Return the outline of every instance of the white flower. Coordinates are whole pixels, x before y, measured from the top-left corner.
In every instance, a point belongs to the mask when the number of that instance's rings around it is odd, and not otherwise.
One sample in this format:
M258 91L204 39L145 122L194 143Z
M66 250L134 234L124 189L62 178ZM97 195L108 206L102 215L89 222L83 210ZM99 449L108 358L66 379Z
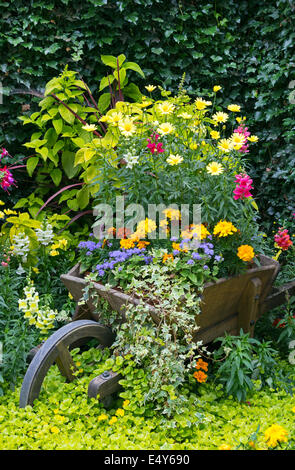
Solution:
M49 224L48 224L46 225L45 225L44 229L36 229L35 231L37 238L40 243L41 244L45 246L49 245L52 242L54 235L52 228L53 227Z
M139 157L138 155L134 155L130 152L128 152L125 156L124 154L124 159L126 162L127 163L126 168L127 168L131 169L134 165L138 163Z

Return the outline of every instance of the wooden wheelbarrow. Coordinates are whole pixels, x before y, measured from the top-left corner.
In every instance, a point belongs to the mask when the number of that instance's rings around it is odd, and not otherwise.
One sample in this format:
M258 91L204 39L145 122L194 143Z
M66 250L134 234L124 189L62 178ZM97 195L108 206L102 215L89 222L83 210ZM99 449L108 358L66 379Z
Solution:
M196 330L194 334L194 341L202 341L206 344L226 333L234 335L239 334L241 328L252 336L257 319L264 313L286 302L286 293L295 294L295 280L277 289L273 285L280 267L278 262L265 256L260 256L261 266L250 269L242 275L221 279L214 283L206 284L203 292L201 314L196 315ZM77 306L71 322L55 332L39 347L35 348L35 353L24 377L20 395L20 407L33 404L34 400L38 398L43 381L51 365L56 363L62 375L66 377L67 381L75 380L73 373L75 366L70 353L71 347L85 343L92 338L96 338L101 347L110 347L115 339L114 335L109 327L100 323L99 314L90 299L85 305ZM122 377L112 371L107 371L89 382L88 397L98 397L106 403L109 396L117 391L120 387L119 382ZM94 289L98 295L108 301L112 309L122 314L122 321L124 321L124 310L129 303L137 304L139 300L124 293L118 289L107 289L102 283L94 283ZM71 269L69 273L60 277L77 303L83 296L83 292L86 282L80 271L78 264ZM159 322L156 307L150 306L150 313L155 323Z

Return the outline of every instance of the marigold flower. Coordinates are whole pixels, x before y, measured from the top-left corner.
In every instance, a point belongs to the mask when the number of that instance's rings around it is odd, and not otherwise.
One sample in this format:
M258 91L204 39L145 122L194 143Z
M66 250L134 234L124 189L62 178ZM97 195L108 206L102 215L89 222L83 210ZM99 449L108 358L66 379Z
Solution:
M253 248L249 245L242 245L238 247L238 249L237 256L242 260L246 262L248 262L252 260L254 258L255 254Z
M199 383L205 383L207 379L207 374L206 374L201 370L195 371L193 375Z
M220 237L225 237L229 235L231 235L235 232L237 232L237 228L230 222L224 221L226 220L220 220L216 225L214 228L213 234L216 235L218 235Z
M209 370L208 369L208 363L204 361L200 358L201 359L198 359L196 366L197 369L203 369L205 371Z
M265 430L265 438L267 446L272 448L277 446L278 442L286 442L288 433L282 426L275 424L274 424Z
M146 246L150 244L150 242L144 241L139 241L137 244L137 248L142 249L146 247Z
M134 241L129 239L121 239L120 242L120 247L124 249L127 249L134 248Z
M173 262L174 258L172 254L167 254L166 252L163 256L162 261L164 263L168 260L172 260Z

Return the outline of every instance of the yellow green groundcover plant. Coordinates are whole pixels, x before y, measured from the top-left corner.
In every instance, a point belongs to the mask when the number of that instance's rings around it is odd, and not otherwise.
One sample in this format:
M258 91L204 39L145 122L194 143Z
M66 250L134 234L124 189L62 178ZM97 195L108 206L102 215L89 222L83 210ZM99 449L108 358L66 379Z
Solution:
M78 369L76 383L65 383L55 366L50 369L39 398L32 407L28 406L24 409L18 408L19 388L6 394L0 398L0 449L37 450L68 450L72 449L123 450L269 450L294 449L295 427L295 398L283 391L265 390L254 390L246 402L239 403L231 397L225 398L221 388L208 383L199 385L197 391L190 396L190 405L186 413L172 416L169 420L148 406L144 408L137 406L140 381L144 381L144 370L134 368L134 387L129 400L120 396L107 409L98 400L87 398L87 388L90 379L106 370L109 366L110 357L108 351L93 349L80 354L78 349L73 352ZM120 364L114 364L113 368L120 370ZM132 367L132 360L126 366Z

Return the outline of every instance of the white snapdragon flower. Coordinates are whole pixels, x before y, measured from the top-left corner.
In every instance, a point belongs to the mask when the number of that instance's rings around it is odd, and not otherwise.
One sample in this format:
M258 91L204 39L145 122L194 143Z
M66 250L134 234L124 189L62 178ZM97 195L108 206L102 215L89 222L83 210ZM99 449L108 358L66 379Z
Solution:
M47 246L48 245L52 242L54 235L52 228L53 227L49 224L45 225L44 229L36 229L35 231L37 238L41 245Z
M127 163L126 168L130 168L131 169L134 165L138 163L139 157L138 155L134 155L130 152L128 152L124 155L124 159Z
M13 240L13 245L12 254L15 256L21 256L24 263L27 259L27 254L29 253L30 249L30 241L28 236L27 236L23 233L19 233L18 235L14 235Z

